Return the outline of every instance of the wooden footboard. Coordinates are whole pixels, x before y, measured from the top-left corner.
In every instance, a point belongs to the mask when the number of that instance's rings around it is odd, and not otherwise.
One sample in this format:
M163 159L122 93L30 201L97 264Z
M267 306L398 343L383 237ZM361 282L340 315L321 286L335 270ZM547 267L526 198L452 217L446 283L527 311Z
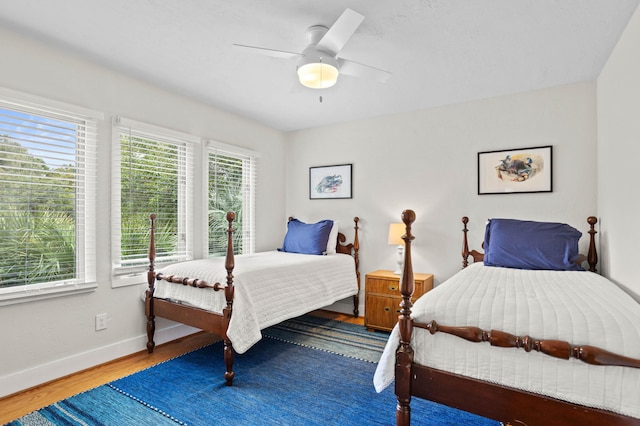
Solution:
M180 277L172 275L167 276L155 272L155 259L156 255L155 240L155 214L150 215L151 230L149 252L148 288L146 292L145 305L145 311L147 318L147 349L149 353L153 352L155 345L153 338L155 331L155 316L175 321L207 331L220 336L224 342L224 356L226 371L224 375L227 385L231 387L234 376L233 365L235 355L231 341L227 338L227 331L232 313L234 293L233 272L235 265L232 236L233 232L232 224L235 219L235 214L228 211L226 218L228 222L227 236L227 248L225 262L225 268L227 272L226 284L215 283L211 284L203 280L185 277ZM171 283L191 286L201 288L209 288L215 291L225 290L226 305L221 314L165 300L154 298L155 280L163 280Z
M512 425L547 425L553 418L553 424L608 425L640 425L640 420L603 410L583 406L556 399L466 377L420 365L414 362L414 350L410 344L414 327L425 328L432 333L443 332L474 342L488 342L493 346L521 348L528 352L534 350L555 357L567 359L573 357L593 365L611 365L640 368L640 360L621 356L593 346L576 346L564 341L552 341L536 339L529 336L517 336L497 330L486 331L476 327L452 327L440 325L434 321L424 324L414 322L411 318L411 298L414 288L411 254L411 243L414 237L411 233L411 226L415 219L415 212L406 209L401 215L406 227L406 234L402 237L406 244L404 266L400 289L402 297L401 312L398 323L400 335L400 341L396 354L395 391L397 396L396 421L397 425L409 426L411 419L410 401L412 396L433 401ZM468 255L472 255L475 261L482 261L482 253L468 248L467 235L468 217L463 217L463 267L467 266ZM590 233L589 255L585 258L589 263L591 271L595 271L597 260L594 241L596 217L589 217Z

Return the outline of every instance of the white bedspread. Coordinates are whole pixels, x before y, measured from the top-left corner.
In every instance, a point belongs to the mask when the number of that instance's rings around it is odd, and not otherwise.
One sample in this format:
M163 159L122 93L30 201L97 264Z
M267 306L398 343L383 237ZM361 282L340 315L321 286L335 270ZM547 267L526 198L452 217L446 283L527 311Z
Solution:
M358 291L354 260L352 256L337 254L323 256L298 254L273 251L235 257L234 282L235 292L232 315L227 334L236 352L243 353L262 338L260 330L283 321L326 306L353 295ZM215 312L221 312L226 305L223 291L216 291L156 281L155 297L175 300ZM217 282L226 284L225 258L221 257L179 263L161 268L158 272L205 280L212 284Z
M497 329L521 336L527 335L540 339L560 339L575 345L593 345L615 353L634 358L640 358L640 305L613 283L595 273L584 272L530 271L485 266L480 263L469 266L418 300L412 310L414 318L419 322L434 320L443 325L456 326L477 326L485 330ZM610 366L592 366L575 359L566 360L558 359L536 352L526 353L523 349L491 347L488 342L474 343L443 333L432 335L426 330L414 329L412 340L415 353L415 363L503 385L640 418L640 369ZM399 340L399 333L396 326L390 337L375 374L374 384L378 393L393 381L395 353Z

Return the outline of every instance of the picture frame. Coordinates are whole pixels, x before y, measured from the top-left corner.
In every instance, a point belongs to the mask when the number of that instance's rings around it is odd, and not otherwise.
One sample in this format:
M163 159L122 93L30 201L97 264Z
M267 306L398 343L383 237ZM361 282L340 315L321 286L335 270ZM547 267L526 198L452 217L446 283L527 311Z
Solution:
M552 171L552 146L540 146L538 147L522 148L492 151L478 152L477 156L478 164L478 195L491 194L527 193L552 192L553 188Z
M342 164L340 165L322 166L309 168L309 198L313 200L316 199L348 199L352 198L352 164Z

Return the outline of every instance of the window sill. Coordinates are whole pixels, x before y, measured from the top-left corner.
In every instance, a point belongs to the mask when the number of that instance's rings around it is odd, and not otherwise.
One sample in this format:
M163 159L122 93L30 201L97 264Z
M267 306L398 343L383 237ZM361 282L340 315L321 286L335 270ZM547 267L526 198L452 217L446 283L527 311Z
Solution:
M111 286L112 288L116 288L143 284L147 284L147 270L142 272L136 272L124 275L117 275L113 276Z
M0 306L4 306L66 296L92 292L98 287L96 282L78 284L72 283L65 283L56 285L33 287L34 286L22 287L11 287L4 289L0 289Z

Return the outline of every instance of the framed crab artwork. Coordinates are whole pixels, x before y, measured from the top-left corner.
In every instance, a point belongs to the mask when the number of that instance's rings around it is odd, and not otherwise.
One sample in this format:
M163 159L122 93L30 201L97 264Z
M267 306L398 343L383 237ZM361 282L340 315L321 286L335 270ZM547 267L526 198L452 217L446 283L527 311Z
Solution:
M345 199L352 198L352 164L344 164L340 165L315 167L310 167L309 172L309 195L310 199Z
M478 152L478 194L530 193L543 192L552 192L552 146L539 146L541 147L522 148L506 150Z

